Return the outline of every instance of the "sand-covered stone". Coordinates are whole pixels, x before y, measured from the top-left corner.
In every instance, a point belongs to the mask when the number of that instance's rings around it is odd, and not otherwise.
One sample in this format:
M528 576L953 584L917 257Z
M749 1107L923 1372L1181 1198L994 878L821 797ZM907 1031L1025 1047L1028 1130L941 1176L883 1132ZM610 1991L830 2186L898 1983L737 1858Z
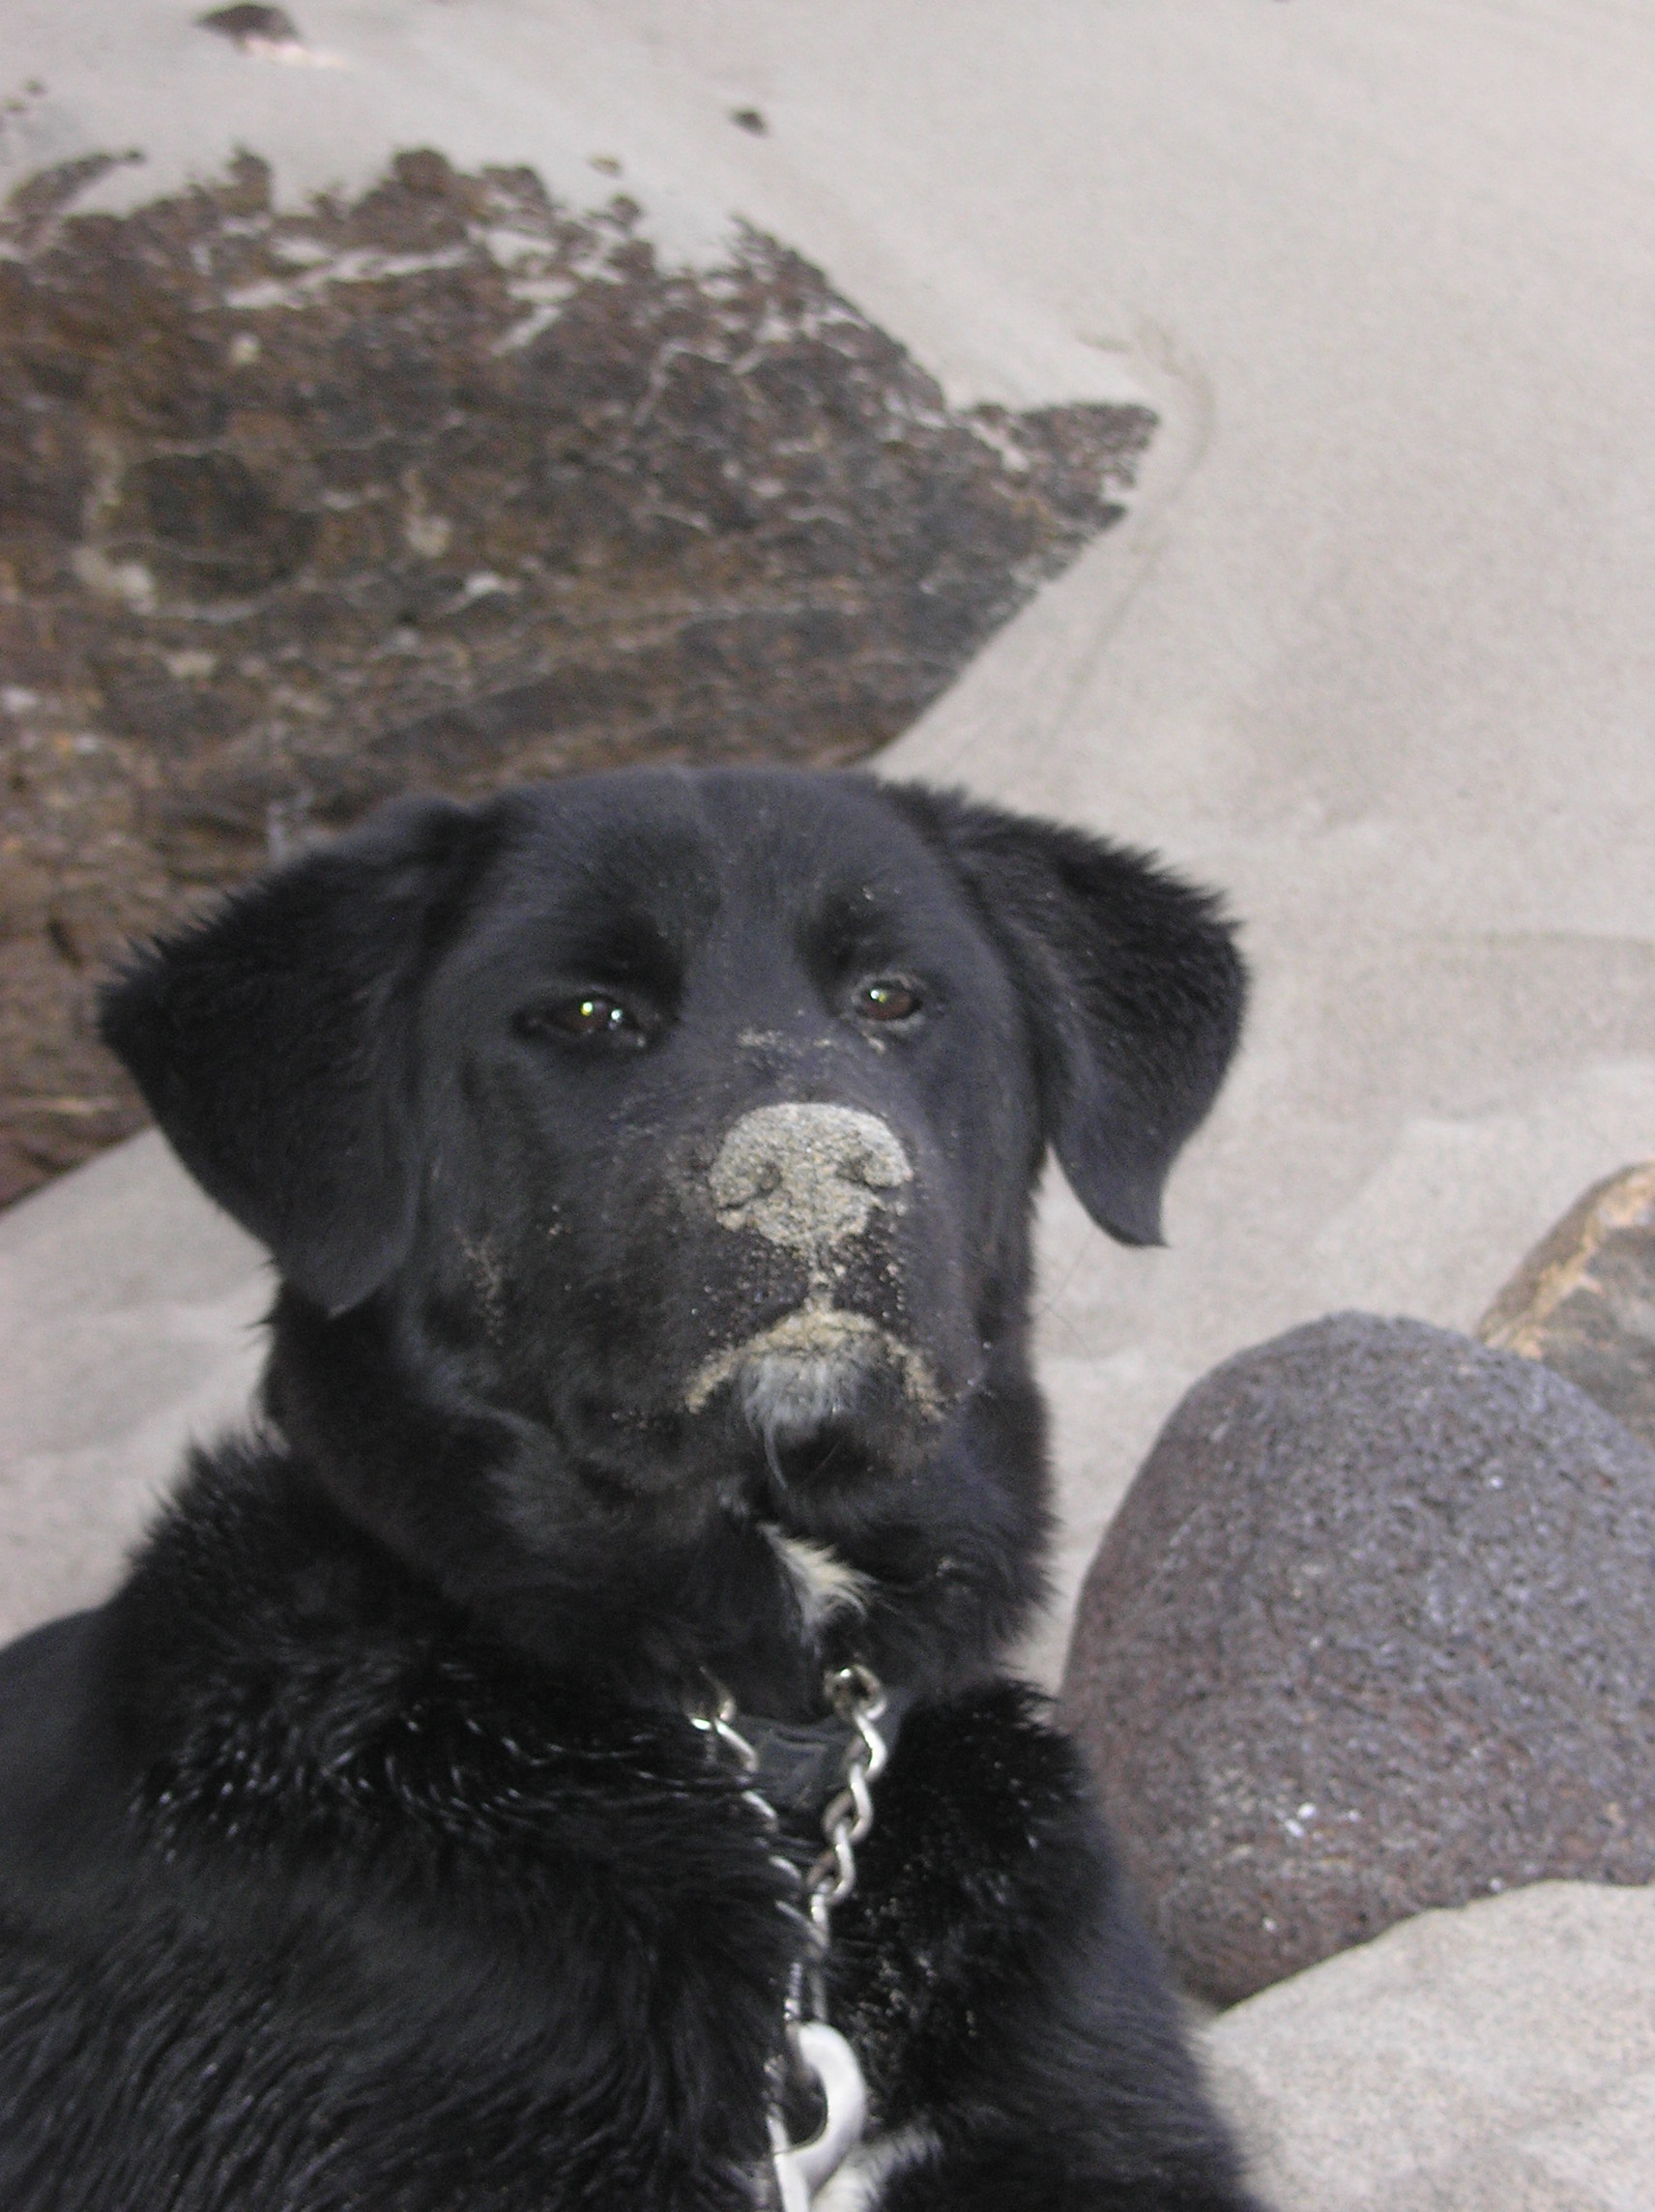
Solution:
M1655 1159L1631 1166L1594 1184L1525 1258L1477 1326L1477 1336L1488 1345L1545 1362L1655 1445Z
M594 211L558 201L526 165L466 170L426 147L399 153L367 191L283 205L268 162L245 152L221 175L118 214L81 211L84 193L136 157L94 153L27 177L0 202L0 1204L139 1124L137 1095L93 1035L93 982L125 942L175 922L191 903L408 787L477 798L513 780L647 760L848 762L899 734L1001 625L1114 520L1154 421L1143 405L951 406L934 377L801 256L743 227L706 269L663 261L625 193ZM237 5L208 22L240 46L296 47L281 11Z
M1655 1451L1545 1366L1421 1324L1349 1313L1301 1327L1219 1366L1177 1407L1112 1526L1083 1589L1064 1697L1152 1922L1192 1988L1232 2002L1419 1911L1557 1876L1628 1883L1655 1880Z

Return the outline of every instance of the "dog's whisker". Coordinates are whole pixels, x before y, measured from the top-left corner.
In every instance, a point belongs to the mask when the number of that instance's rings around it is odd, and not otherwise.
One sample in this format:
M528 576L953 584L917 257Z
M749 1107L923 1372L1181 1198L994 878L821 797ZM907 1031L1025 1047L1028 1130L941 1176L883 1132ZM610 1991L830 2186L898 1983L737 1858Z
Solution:
M763 1442L768 1469L778 1493L785 1496L790 1486L782 1466L778 1447L773 1429L767 1427L763 1434Z

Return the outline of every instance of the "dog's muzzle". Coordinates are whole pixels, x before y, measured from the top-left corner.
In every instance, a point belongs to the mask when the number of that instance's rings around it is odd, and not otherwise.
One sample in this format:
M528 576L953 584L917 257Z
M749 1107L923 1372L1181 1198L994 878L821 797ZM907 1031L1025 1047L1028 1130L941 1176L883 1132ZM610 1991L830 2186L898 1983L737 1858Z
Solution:
M696 1370L686 1394L687 1409L697 1412L719 1386L734 1382L745 1420L769 1440L787 1443L852 1411L872 1370L892 1371L904 1396L922 1412L935 1412L939 1393L927 1360L869 1316L834 1304L834 1288L845 1272L844 1250L865 1235L879 1211L901 1212L915 1172L904 1147L886 1123L865 1111L836 1105L789 1102L756 1109L740 1118L727 1133L708 1178L715 1217L727 1230L750 1231L799 1255L807 1266L808 1288L800 1306L754 1336L712 1355Z

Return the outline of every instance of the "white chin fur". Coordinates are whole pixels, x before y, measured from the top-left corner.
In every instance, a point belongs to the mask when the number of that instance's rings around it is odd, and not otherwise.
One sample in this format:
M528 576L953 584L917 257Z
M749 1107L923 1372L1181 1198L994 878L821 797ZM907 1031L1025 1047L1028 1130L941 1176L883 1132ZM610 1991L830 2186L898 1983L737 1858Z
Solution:
M711 1354L692 1375L683 1400L689 1412L698 1413L717 1389L734 1382L748 1424L773 1445L804 1435L853 1405L860 1377L872 1362L888 1361L899 1377L904 1394L925 1416L939 1417L942 1408L936 1382L926 1358L859 1313L832 1307L815 1294L804 1304L754 1337Z
M738 1386L742 1412L750 1428L771 1444L785 1444L811 1434L850 1408L864 1362L860 1347L816 1354L768 1352L746 1359L740 1372Z

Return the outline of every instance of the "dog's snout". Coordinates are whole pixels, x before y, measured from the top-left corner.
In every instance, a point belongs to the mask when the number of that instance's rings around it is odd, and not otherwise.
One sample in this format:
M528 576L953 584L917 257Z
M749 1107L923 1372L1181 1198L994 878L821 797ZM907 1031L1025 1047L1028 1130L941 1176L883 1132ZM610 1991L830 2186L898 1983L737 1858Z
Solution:
M756 1109L741 1117L727 1133L709 1177L717 1220L727 1228L755 1230L769 1240L814 1257L863 1233L875 1208L890 1203L890 1195L913 1179L913 1169L903 1146L886 1123L867 1112L836 1105L791 1102Z

